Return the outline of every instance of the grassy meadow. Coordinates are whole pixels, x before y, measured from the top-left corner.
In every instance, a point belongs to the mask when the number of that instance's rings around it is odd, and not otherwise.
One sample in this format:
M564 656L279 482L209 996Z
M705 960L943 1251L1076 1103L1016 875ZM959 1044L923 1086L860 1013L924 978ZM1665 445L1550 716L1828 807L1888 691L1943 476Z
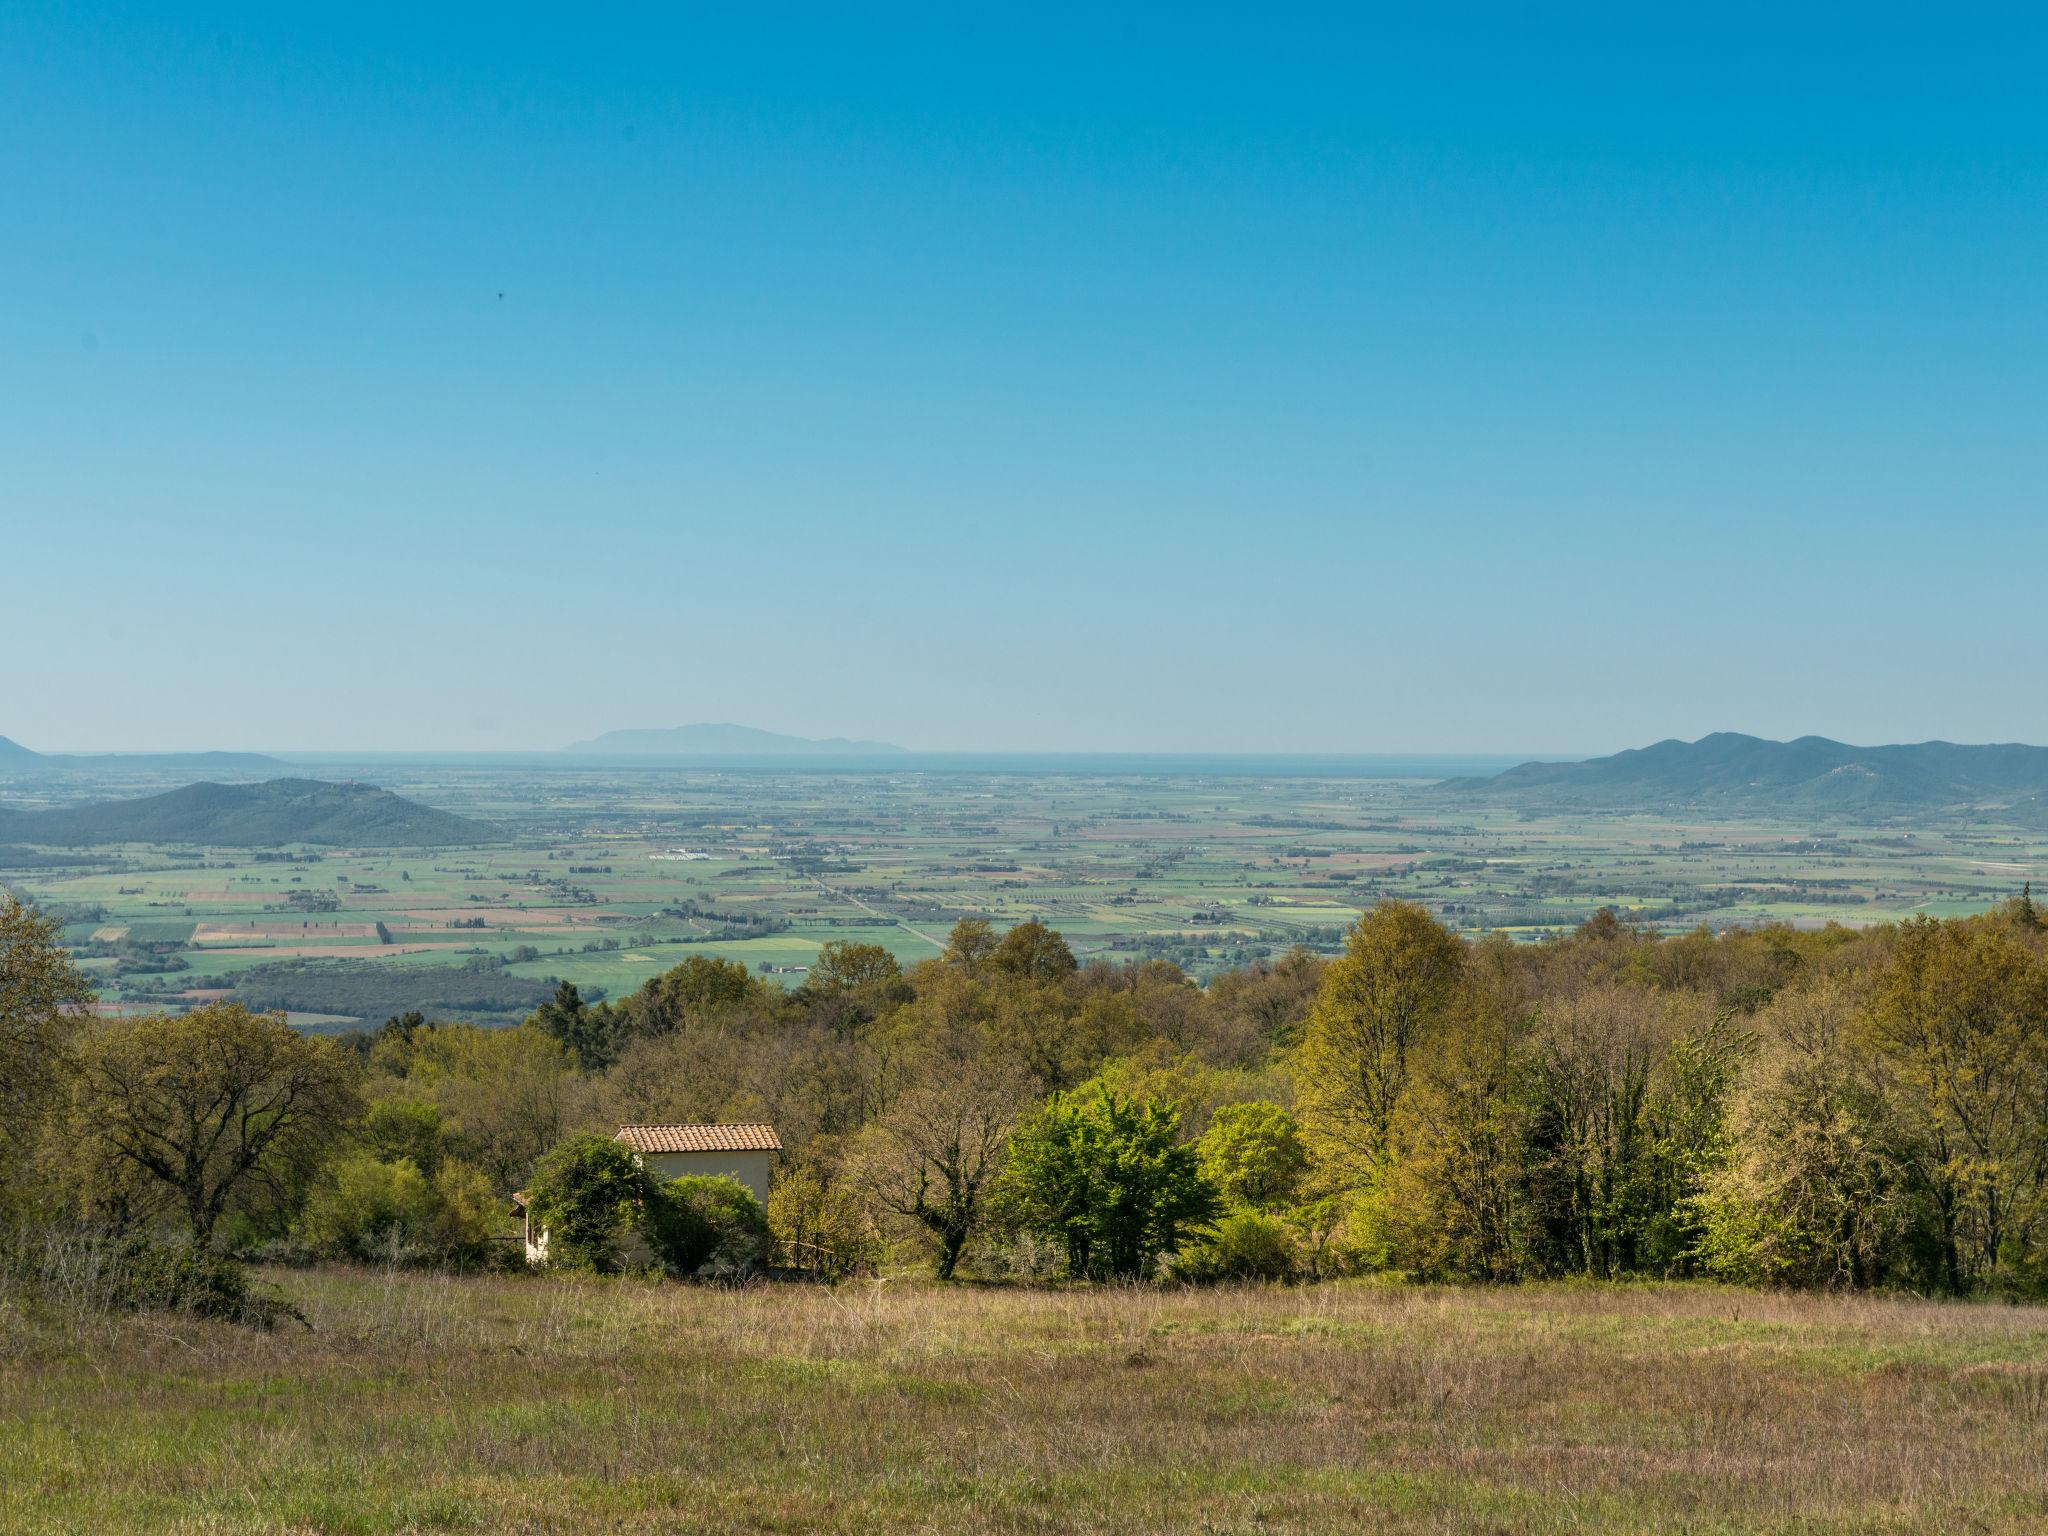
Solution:
M468 1277L341 1270L277 1275L311 1323L269 1334L175 1317L75 1318L0 1309L0 1531L15 1532L1135 1532L2021 1532L2048 1524L2048 1309L1660 1286L1443 1289L1366 1284L1216 1291L944 1288L917 1281L727 1291L626 1281Z

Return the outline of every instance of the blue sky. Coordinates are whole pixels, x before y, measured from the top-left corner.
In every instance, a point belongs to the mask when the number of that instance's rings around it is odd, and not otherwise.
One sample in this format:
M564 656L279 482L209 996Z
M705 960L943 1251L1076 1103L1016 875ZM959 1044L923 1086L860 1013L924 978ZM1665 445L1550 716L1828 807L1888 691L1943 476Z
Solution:
M549 747L611 728L721 719L946 750L1592 751L1705 732L2048 741L2041 673L2048 472L2048 26L2037 9L1711 7L972 8L48 6L0 9L0 607L10 630L0 732L42 749Z

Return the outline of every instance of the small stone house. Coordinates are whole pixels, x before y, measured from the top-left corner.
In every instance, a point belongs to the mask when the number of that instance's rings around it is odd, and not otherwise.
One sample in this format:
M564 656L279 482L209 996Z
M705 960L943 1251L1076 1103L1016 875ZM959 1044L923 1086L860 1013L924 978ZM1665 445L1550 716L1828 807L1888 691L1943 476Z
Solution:
M649 1171L667 1180L682 1177L730 1177L744 1185L765 1205L768 1195L771 1159L783 1149L774 1126L762 1123L726 1125L686 1124L632 1124L621 1126L614 1138L630 1147Z
M746 1187L765 1205L768 1195L771 1160L783 1147L772 1124L751 1123L731 1125L701 1124L635 1124L621 1126L614 1139L626 1144L645 1168L664 1180L687 1176L732 1178ZM530 1264L546 1263L548 1252L548 1231L536 1224L524 1191L514 1193L512 1213L523 1220L525 1256Z

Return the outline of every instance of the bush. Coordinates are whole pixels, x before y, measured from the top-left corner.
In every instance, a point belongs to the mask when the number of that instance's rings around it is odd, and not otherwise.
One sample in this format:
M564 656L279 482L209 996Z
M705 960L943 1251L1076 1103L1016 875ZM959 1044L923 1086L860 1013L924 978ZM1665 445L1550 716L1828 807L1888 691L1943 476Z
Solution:
M766 1211L777 1265L834 1280L874 1267L877 1246L858 1197L844 1182L829 1180L810 1168L797 1168L784 1173L771 1189Z
M1200 1283L1235 1280L1254 1281L1278 1281L1294 1277L1300 1261L1293 1233L1275 1216L1248 1208L1237 1208L1217 1221L1208 1237L1183 1249L1172 1264L1172 1277Z
M645 1204L644 1232L650 1245L671 1273L711 1280L737 1280L755 1273L767 1262L771 1231L764 1209L748 1188L730 1177L684 1177L651 1184Z
M302 1242L323 1256L355 1259L398 1258L427 1235L434 1218L433 1192L429 1182L410 1159L385 1161L364 1150L336 1159L321 1170L309 1192L297 1229Z
M316 1256L367 1261L468 1266L486 1262L500 1226L500 1210L487 1179L475 1168L450 1158L428 1179L410 1159L383 1160L368 1152L355 1152L328 1164L314 1181L295 1231L297 1240Z
M563 1141L541 1159L527 1199L534 1221L548 1230L550 1263L610 1273L620 1268L622 1240L640 1223L655 1186L632 1151L618 1141L595 1134L580 1134Z
M49 1303L81 1311L174 1312L268 1329L285 1320L304 1322L303 1314L271 1288L253 1286L243 1263L188 1239L162 1240L134 1233L119 1234L72 1227L50 1227L12 1236L0 1245L0 1268L12 1288Z

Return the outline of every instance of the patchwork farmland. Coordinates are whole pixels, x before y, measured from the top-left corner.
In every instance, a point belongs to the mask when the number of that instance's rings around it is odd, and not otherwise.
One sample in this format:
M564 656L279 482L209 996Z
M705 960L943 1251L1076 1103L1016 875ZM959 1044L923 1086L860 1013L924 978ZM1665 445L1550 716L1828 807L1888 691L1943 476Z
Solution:
M1083 960L1171 959L1197 976L1304 945L1330 951L1361 908L1386 895L1420 901L1453 927L1535 939L1612 904L1634 921L1667 930L1763 921L1862 923L1981 910L2048 872L2048 835L1994 822L1834 823L1538 815L1454 802L1422 780L1209 774L862 773L352 768L405 795L506 829L503 841L461 849L0 848L0 880L63 912L66 940L96 977L106 1009L186 1004L225 994L288 1009L309 1025L413 1006L490 1020L520 1017L561 978L616 996L692 954L716 954L793 985L823 944L848 937L886 946L907 963L936 953L957 918L1040 919L1062 930Z

